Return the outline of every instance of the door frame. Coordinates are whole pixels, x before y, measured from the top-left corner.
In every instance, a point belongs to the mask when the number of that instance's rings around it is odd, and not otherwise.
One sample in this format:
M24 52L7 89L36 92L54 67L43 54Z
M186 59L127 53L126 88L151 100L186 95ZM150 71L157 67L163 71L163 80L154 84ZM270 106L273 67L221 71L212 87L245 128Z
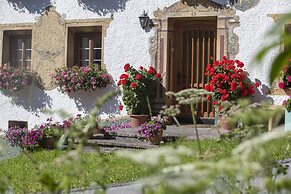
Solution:
M217 34L216 59L218 60L225 56L226 56L230 59L234 59L239 50L238 37L234 32L234 28L240 26L239 19L234 8L220 6L210 1L203 1L203 3L199 1L193 4L189 5L180 1L170 6L163 9L159 9L154 12L155 35L154 37L155 41L150 41L149 51L152 60L151 63L155 65L156 69L161 72L163 77L162 84L163 91L171 91L172 79L170 79L173 74L170 67L173 66L174 52L175 47L174 44L174 28L171 24L171 20L177 18L188 18L193 19L209 17L217 17ZM163 103L168 105L172 104L172 100L164 95L156 96L156 100L160 103ZM152 36L150 40L154 40Z

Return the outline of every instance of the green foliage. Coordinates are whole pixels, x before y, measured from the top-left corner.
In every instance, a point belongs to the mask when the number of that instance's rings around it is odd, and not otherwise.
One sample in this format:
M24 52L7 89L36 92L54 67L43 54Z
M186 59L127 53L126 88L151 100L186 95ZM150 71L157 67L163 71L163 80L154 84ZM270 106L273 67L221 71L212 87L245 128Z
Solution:
M290 98L286 101L285 105L285 109L289 112L291 111L291 99Z
M185 89L180 91L176 93L172 92L167 92L166 94L168 97L175 98L179 105L189 105L191 109L191 114L195 131L196 137L196 139L198 143L197 145L199 150L199 154L202 155L202 151L200 143L200 140L197 127L196 116L196 105L206 100L206 96L210 96L214 94L203 89L197 89L191 88L189 89ZM180 109L179 111L180 106L174 106L166 107L165 105L164 110L160 111L162 115L167 116L172 116L179 127L179 123L177 119L176 120L176 115L180 113Z
M232 103L225 104L225 109L228 109L225 113L226 117L225 118L229 121L232 126L234 126L238 123L237 127L229 133L221 135L224 138L234 138L242 140L251 138L267 132L270 117L273 118L273 125L276 126L279 122L283 113L281 106L272 110L269 103L253 104L250 105L248 100L244 99L245 100L239 100L236 105L232 105Z

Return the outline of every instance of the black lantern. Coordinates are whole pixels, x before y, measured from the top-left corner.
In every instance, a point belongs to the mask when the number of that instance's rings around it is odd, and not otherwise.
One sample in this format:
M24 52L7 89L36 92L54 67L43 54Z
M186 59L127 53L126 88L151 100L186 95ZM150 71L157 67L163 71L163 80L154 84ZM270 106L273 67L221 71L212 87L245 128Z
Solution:
M141 27L144 29L149 26L149 23L150 19L146 12L144 10L144 12L139 18Z

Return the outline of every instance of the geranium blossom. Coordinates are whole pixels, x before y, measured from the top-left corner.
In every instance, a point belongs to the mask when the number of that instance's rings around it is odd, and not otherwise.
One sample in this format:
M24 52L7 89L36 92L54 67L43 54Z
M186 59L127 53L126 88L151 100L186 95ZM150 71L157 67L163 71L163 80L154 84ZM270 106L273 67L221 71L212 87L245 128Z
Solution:
M255 85L251 82L247 80L247 76L246 72L242 69L244 66L243 62L236 60L229 60L224 56L222 61L215 61L211 64L208 64L206 68L206 75L210 75L210 82L203 87L208 91L214 92L213 99L215 104L217 104L216 100L217 101L231 101L235 100L240 97L252 95L255 91L254 92ZM256 86L260 86L257 83ZM207 99L211 99L210 97Z

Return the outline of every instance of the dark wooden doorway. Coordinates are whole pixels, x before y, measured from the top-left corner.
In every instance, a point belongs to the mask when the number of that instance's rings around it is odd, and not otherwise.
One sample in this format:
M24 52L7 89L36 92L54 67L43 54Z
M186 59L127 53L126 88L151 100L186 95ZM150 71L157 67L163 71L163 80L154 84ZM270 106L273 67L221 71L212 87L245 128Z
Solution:
M173 19L174 25L174 55L170 78L173 79L171 83L171 87L173 91L179 91L187 88L191 88L204 89L205 84L209 82L209 76L205 75L207 63L208 65L211 61L210 57L216 58L216 47L217 25L217 21L216 17L206 17L204 18L194 18ZM197 116L202 117L214 117L214 110L213 103L205 101L198 104ZM183 107L182 114L181 116L190 116L190 111L188 107Z

